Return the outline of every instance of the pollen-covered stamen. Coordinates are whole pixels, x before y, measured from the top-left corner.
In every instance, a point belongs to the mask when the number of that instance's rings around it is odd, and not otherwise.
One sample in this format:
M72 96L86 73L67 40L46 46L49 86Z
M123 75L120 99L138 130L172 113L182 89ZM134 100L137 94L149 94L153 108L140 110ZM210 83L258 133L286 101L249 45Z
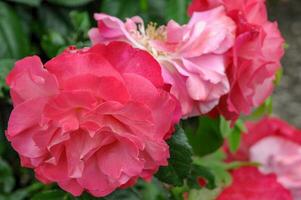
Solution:
M156 40L165 41L167 36L166 31L166 27L164 26L160 26L158 27L157 23L150 22L147 26L146 30L146 34L149 38L150 39Z
M139 40L137 41L146 48L149 52L155 56L161 55L165 53L161 52L160 52L153 48L150 42L155 40L156 41L165 41L167 37L166 31L166 27L164 26L160 26L158 27L157 23L151 22L147 25L146 29L143 25L144 24L138 23L136 24L137 28L137 30L135 33L131 33L131 34L136 36L134 37ZM138 34L139 36L136 35Z

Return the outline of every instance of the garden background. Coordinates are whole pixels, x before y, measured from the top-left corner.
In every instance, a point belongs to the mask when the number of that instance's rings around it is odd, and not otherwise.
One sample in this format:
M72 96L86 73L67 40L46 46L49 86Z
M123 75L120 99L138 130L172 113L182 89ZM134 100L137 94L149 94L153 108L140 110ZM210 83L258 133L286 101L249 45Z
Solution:
M93 12L104 12L122 18L138 15L142 16L146 22L155 21L162 24L172 19L184 24L188 19L185 11L190 0L63 0L0 0L0 7L0 127L0 200L46 199L74 199L69 195L57 189L55 185L44 186L35 180L32 171L28 169L21 168L17 155L11 148L3 134L6 128L8 117L12 108L7 87L5 85L5 78L15 61L28 55L39 54L44 62L69 46L74 45L78 47L89 46L87 32L91 27L96 25L93 19ZM282 62L284 69L282 81L273 96L273 103L274 113L289 122L301 128L301 91L299 86L301 82L301 47L301 0L269 0L268 6L271 19L278 21L281 30L287 42L286 55ZM155 200L166 199L159 182L154 181L151 185L140 182L132 189L117 192L110 196L102 199L136 199ZM78 199L93 199L89 196L85 195Z

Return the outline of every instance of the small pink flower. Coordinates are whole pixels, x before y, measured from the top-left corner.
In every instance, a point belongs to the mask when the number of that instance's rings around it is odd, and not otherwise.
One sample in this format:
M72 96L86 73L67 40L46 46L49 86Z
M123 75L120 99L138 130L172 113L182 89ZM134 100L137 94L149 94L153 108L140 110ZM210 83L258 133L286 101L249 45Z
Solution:
M139 177L149 180L161 165L166 165L169 157L169 150L165 140L170 134L181 115L177 100L166 91L163 81L159 64L147 52L133 48L126 43L116 42L108 45L97 45L89 49L78 50L73 48L66 51L49 61L43 66L38 56L28 57L18 61L7 78L7 82L10 87L14 108L11 114L6 135L15 150L19 153L22 166L33 168L37 178L44 183L57 182L60 187L76 196L80 195L85 190L96 196L105 196L119 187L125 187L134 184Z
M158 27L154 24L150 24L145 28L142 20L138 17L128 18L124 24L120 19L103 14L95 14L95 18L98 23L98 28L94 28L90 30L89 34L93 44L104 42L109 42L113 40L126 41L136 47L149 51L159 62L162 68L162 74L165 82L171 84L171 93L177 97L181 104L183 117L193 116L207 113L219 103L220 97L229 91L229 84L225 72L225 66L224 53L234 44L235 28L234 22L230 18L225 15L224 8L220 7L209 11L195 13L187 25L180 25L174 21L169 21L167 25Z
M256 167L243 167L234 170L231 174L233 182L229 187L225 188L223 192L218 196L217 200L292 200L291 194L282 185L278 183L275 175L273 174L263 175L265 174L260 173Z
M280 119L274 118L265 118L257 122L248 122L246 125L248 129L247 133L243 134L242 144L239 150L236 154L229 154L228 160L241 160L261 163L260 171L263 173L275 173L277 176L277 180L285 187L291 191L296 200L300 198L301 190L301 130L298 130Z
M235 21L237 27L235 43L233 47L228 53L228 59L227 74L231 88L229 94L223 96L217 110L227 118L234 120L238 118L241 113L249 114L253 108L258 106L263 103L266 98L271 95L273 88L273 83L274 77L277 71L281 66L280 61L284 53L284 40L278 29L277 23L268 21L265 0L193 0L188 10L191 16L194 12L205 11L222 5L227 11L227 15Z

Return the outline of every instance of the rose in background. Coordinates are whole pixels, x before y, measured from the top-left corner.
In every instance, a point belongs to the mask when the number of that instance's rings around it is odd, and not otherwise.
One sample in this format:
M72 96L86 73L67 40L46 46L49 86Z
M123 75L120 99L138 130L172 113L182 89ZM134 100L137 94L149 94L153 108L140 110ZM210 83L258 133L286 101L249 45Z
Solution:
M217 198L217 200L293 200L291 196L290 192L277 182L276 176L273 174L263 175L265 174L260 173L256 167L241 167L241 168L233 170L231 173L233 181L231 185L222 191L222 192Z
M266 117L257 122L246 122L247 132L243 134L240 149L234 154L232 154L226 149L228 153L228 161L245 161L256 162L260 164L259 169L262 174L274 173L277 177L277 181L290 190L295 200L299 200L301 196L301 131L290 125L286 122L274 117Z
M253 108L263 103L266 98L271 95L274 86L273 82L276 73L279 69L281 65L280 60L284 53L284 40L278 29L277 23L268 21L265 0L193 0L188 10L189 14L192 16L194 12L205 11L218 7L222 7L227 11L227 16L231 17L237 26L235 40L235 44L227 54L228 58L228 63L226 71L230 84L230 90L228 94L222 97L216 111L224 116L228 119L234 120L238 118L241 113L249 115Z
M43 66L38 56L28 57L18 61L13 69L7 77L7 82L9 86L14 107L9 120L6 136L20 156L22 166L33 168L37 179L45 183L57 182L60 187L76 196L80 195L85 190L96 196L105 196L112 192L119 187L127 187L133 185L139 177L149 181L161 165L168 165L169 148L165 141L172 132L181 115L177 100L165 90L166 87L161 76L161 69L158 63L147 52L133 48L126 43L116 42L108 45L97 45L91 48L79 49L71 48L50 60Z
M219 7L214 9L202 12L195 12L189 22L185 25L181 25L171 19L166 25L158 27L154 24L150 24L145 28L143 20L139 17L132 17L123 22L119 19L105 14L94 14L95 18L99 26L90 30L89 34L93 44L102 43L107 43L114 40L125 41L138 48L149 51L159 62L162 68L162 74L165 82L171 85L171 93L181 102L182 114L184 118L207 113L213 109L219 102L221 96L229 93L229 83L225 71L226 62L223 55L233 46L235 38L235 24L226 14L223 7Z

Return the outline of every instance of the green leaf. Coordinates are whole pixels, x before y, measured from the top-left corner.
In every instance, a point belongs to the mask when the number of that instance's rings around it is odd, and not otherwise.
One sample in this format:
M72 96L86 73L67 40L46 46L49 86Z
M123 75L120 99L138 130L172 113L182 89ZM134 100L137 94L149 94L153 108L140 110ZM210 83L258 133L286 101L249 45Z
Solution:
M250 116L247 117L248 120L254 120L262 118L262 116L269 115L271 115L273 110L273 102L272 97L269 97L266 101L255 110L253 112Z
M23 189L18 189L20 190L17 190L12 193L7 197L6 196L6 200L21 200L25 199L28 195L27 191Z
M117 190L107 196L100 198L95 197L87 193L82 194L80 197L72 197L70 194L63 192L59 190L56 190L47 195L47 197L45 196L38 197L41 198L45 198L47 200L50 198L52 200L56 200L60 198L63 200L97 200L95 199L102 200L142 200L142 198L138 192L139 191L136 191L134 187L132 188L127 189L121 190L123 189ZM32 199L35 200L40 200L38 199ZM43 199L41 199L41 200L45 200Z
M231 153L235 153L239 148L241 140L241 137L242 133L246 131L245 124L244 126L244 121L240 119L238 119L235 124L233 128L232 128L230 133L228 134L226 138L227 138L229 147Z
M37 194L33 196L31 200L63 200L68 199L68 193L64 192L60 190L46 190L48 191L44 191Z
M0 59L0 97L3 97L4 96L3 92L3 88L7 88L6 83L6 77L14 65L15 61L14 59Z
M140 8L143 12L147 12L148 8L148 0L139 0L140 6Z
M166 11L166 18L167 20L171 20L172 19L181 24L183 24L187 22L188 20L187 10L188 4L190 1L186 0L167 0Z
M238 119L235 124L235 127L241 131L239 132L246 132L247 130L245 126L245 124L243 120L242 119Z
M205 187L209 189L213 189L216 187L215 178L209 168L199 165L193 164L191 170L188 180L187 178L187 182L190 188L194 188L197 189L201 187L198 182L199 179L203 179L206 182Z
M66 43L65 38L64 40L63 36L56 32L50 31L52 32L50 32L42 37L42 40L41 45L44 51L46 52L47 56L51 58L52 57L56 56L59 52L60 49L65 48L67 44Z
M229 148L231 153L235 153L238 149L240 144L241 138L241 130L236 127L234 127L233 131L231 133L228 137L228 142Z
M4 160L0 158L0 192L1 190L5 193L8 193L12 191L12 190L15 185L15 181L13 177L12 171L8 163Z
M117 17L123 20L126 18L132 17L137 15L142 17L144 19L145 23L146 24L150 22L155 22L160 25L166 22L166 1L150 0L128 0L124 1L116 0L103 0L101 3L101 12L103 12Z
M211 153L215 151L222 146L224 141L220 128L220 120L219 118L215 119L212 119L208 117L204 116L201 117L195 118L194 118L184 121L184 128L186 132L189 142L192 147L195 154L199 156L203 156Z
M114 192L108 196L107 196L102 199L107 200L142 200L139 195L137 191L136 191L132 188L124 190L118 190Z
M42 0L11 0L9 1L14 1L15 2L25 4L31 6L39 6Z
M137 6L137 0L128 0L124 1L116 0L103 0L101 6L101 11L108 14L118 17L122 20L123 20L126 18L141 14L141 11L139 6Z
M48 0L48 2L59 5L64 6L71 6L69 7L77 6L81 6L89 3L90 2L94 1L92 0Z
M161 182L155 177L154 176L151 182L146 182L140 179L138 181L136 185L135 186L136 189L141 193L142 197L143 200L163 200L168 199L169 193L164 187L162 182Z
M29 46L29 40L27 35L25 31L23 31L22 26L22 25L19 18L16 14L15 12L10 6L3 2L0 2L0 54L0 58L14 58L18 59L23 57L29 54L30 47Z
M71 21L76 30L76 31L80 31L87 32L89 29L91 25L90 26L90 21L88 13L86 12L72 11L70 14Z
M191 147L188 142L185 134L183 129L179 128L178 127L175 133L174 133L172 137L168 142L170 149L170 154L169 165L164 167L161 167L156 175L158 179L166 183L171 184L175 186L181 186L183 185L183 181L189 174L192 162L192 151Z
M221 192L221 188L218 188L214 190L210 190L205 188L204 189L198 190L194 189L189 192L189 195L188 200L216 200L216 199L220 193Z
M148 0L149 2L148 14L149 14L148 18L144 17L144 18L162 25L162 24L166 24L168 20L167 12L166 11L167 5L167 1L149 0Z
M275 77L274 84L277 86L279 86L282 78L283 76L283 69L281 66L280 68L277 72Z
M72 31L73 27L69 14L70 13L70 9L63 8L59 7L43 6L38 9L39 23L37 24L36 31L39 35L41 37L46 33L52 32L56 32L62 35L63 36L69 36Z
M223 137L225 138L230 134L232 130L230 126L230 123L222 116L220 116L220 130Z
M226 186L230 184L232 179L231 176L228 171L229 169L229 164L224 162L224 161L226 157L225 153L221 150L214 152L213 154L207 155L201 158L199 157L194 157L194 164L202 166L207 167L214 176L215 178L215 182L218 187L222 187Z

